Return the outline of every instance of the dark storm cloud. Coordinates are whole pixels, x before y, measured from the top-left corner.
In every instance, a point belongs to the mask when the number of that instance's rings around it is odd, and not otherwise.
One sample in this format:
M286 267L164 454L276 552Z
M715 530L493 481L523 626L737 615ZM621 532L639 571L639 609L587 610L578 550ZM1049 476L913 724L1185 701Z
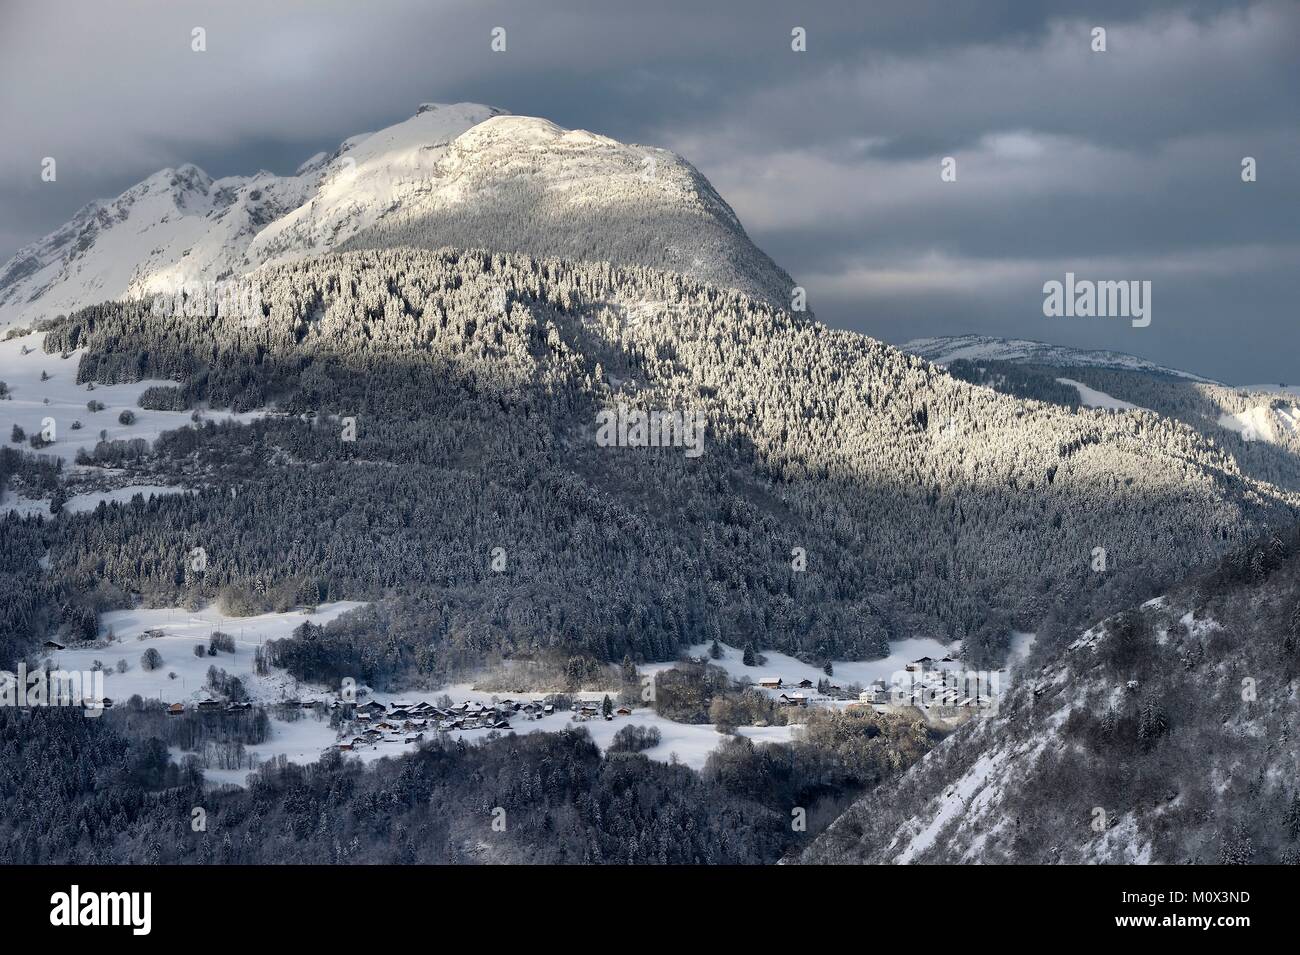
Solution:
M193 160L216 176L267 168L282 173L347 136L402 120L422 101L477 100L632 141L669 146L690 158L734 206L753 237L805 285L821 319L895 341L922 334L1000 334L1123 349L1230 380L1296 379L1294 297L1300 242L1294 211L1300 192L1300 136L1294 93L1300 86L1300 16L1294 3L1164 3L822 2L802 8L785 2L429 2L99 2L6 2L0 15L0 259L56 226L90 198L114 195L161 166ZM1151 278L1155 284L1153 326L1043 319L1041 285L1068 270L1101 278ZM1242 185L1238 165L1245 154L1259 159L1260 182ZM59 159L59 182L41 184L38 163L47 154ZM939 160L948 154L958 159L958 182L939 183ZM487 40L494 25L508 28L508 52L490 53ZM1092 26L1108 29L1108 53L1089 51ZM808 30L808 53L790 52L790 28ZM190 51L190 30L207 29L207 53Z

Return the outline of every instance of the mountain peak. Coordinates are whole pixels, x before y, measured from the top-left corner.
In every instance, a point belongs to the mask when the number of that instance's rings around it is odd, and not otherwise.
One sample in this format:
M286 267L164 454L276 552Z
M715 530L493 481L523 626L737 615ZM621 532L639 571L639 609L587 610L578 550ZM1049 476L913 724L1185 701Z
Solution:
M687 161L666 150L627 144L584 130L569 130L543 118L512 115L499 107L465 103L421 103L412 116L391 126L345 139L333 153L316 153L288 177L262 172L216 180L191 162L161 169L113 200L87 206L69 223L23 250L0 268L0 326L29 323L101 301L142 296L183 283L216 280L340 248L449 246L662 268L780 305L785 303L792 280L751 243L730 207Z

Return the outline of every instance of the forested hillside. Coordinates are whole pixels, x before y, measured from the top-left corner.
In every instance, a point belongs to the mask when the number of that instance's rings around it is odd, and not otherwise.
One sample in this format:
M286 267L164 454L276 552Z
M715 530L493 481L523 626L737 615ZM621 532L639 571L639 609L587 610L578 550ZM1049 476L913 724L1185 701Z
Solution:
M1123 612L1086 631L1056 660L1019 680L994 717L971 721L898 780L869 794L816 840L801 858L811 863L1300 863L1300 761L1295 744L1297 681L1300 669L1300 531L1270 536L1224 559L1214 572L1197 576L1160 598Z
M93 306L47 332L46 350L82 349L80 381L175 380L175 391L148 397L166 407L276 409L252 425L209 425L172 432L141 458L101 445L94 457L199 491L62 519L41 531L53 577L105 606L139 592L152 605L218 598L231 613L329 599L404 595L405 618L382 636L432 674L495 650L517 656L556 646L605 659L666 659L691 642L758 643L816 660L881 655L890 636L960 637L973 664L1000 660L1010 628L1036 630L1049 648L1076 624L1141 597L1297 512L1297 499L1242 475L1233 458L1186 427L1149 413L1120 416L1013 399L956 380L930 364L873 341L671 273L474 252L390 250L326 256L259 272L231 302L255 301L253 310L191 300L180 315L137 304ZM601 447L595 439L597 412L621 406L700 413L708 428L699 458L678 447ZM192 569L194 547L206 553L205 569Z
M1244 474L1292 491L1300 491L1300 399L1283 389L1237 388L1159 371L1080 365L1054 365L1032 362L958 358L947 367L954 376L1018 397L1049 401L1069 407L1081 406L1079 388L1060 379L1075 381L1106 396L1183 423L1203 434L1206 440L1231 455Z

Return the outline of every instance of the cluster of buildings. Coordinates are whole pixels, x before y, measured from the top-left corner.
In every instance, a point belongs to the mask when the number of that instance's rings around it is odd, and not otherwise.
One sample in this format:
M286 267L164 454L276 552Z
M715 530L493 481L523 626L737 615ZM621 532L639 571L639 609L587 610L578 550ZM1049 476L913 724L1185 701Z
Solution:
M950 656L939 660L926 656L909 663L889 680L877 679L861 690L854 698L835 685L823 686L814 696L808 692L814 685L810 678L787 684L780 676L765 676L756 681L759 687L772 693L781 706L803 707L811 704L847 700L880 710L902 707L910 707L952 715L977 709L987 709L995 705L1005 671L969 671L956 669L957 661Z
M555 704L541 700L518 701L506 699L490 703L467 701L443 708L426 702L395 701L387 705L373 699L354 707L347 731L334 748L345 751L381 744L410 744L422 742L427 734L481 729L486 730L510 731L512 719L538 720L557 713ZM584 721L603 717L609 721L616 715L630 715L630 708L619 707L605 716L600 702L580 701L572 704L573 721Z
M780 706L807 707L811 696L804 691L810 690L815 686L810 679L804 679L793 684L787 685L780 676L767 676L760 678L757 685L763 689L775 692L782 691L776 699ZM839 687L834 687L831 691L838 691Z
M236 702L212 699L203 699L189 705L179 702L167 705L168 714L174 716L182 715L188 708L198 712L237 712L251 710L253 705L250 701ZM111 705L111 701L106 701L106 705Z
M350 723L351 733L335 746L341 750L350 750L360 746L387 743L411 744L421 742L427 733L477 729L510 730L510 718L523 711L523 705L507 700L490 705L468 701L444 708L422 701L414 703L400 700L387 704L371 700L355 706ZM531 716L537 711L536 705L530 703L526 716Z

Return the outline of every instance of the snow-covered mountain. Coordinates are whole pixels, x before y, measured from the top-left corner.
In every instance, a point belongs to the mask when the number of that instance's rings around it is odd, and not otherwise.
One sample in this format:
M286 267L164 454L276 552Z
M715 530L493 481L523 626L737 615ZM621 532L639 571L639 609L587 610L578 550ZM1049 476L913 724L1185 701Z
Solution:
M345 246L448 245L660 267L774 302L787 301L790 278L750 242L733 211L690 164L668 151L624 144L582 131L569 131L541 119L510 116L493 107L465 103L452 105L424 104L412 118L380 131L347 138L334 153L314 155L290 177L264 172L215 180L193 164L159 171L112 201L92 201L55 232L24 248L0 268L0 327L28 324L101 301L173 291L183 283L216 281Z
M1125 353L1105 350L1079 349L1030 340L1008 339L977 335L964 335L915 339L898 346L903 350L940 365L946 365L959 359L1029 363L1063 367L1093 367L1161 374L1206 383L1218 383L1211 379L1165 366Z
M499 115L482 122L458 137L435 161L429 174L405 185L401 200L344 247L350 249L408 246L435 248L445 246L478 247L572 260L609 261L617 265L646 265L686 275L715 286L738 289L756 299L787 308L792 280L748 239L735 213L699 172L683 159L665 150L624 144L580 130L568 131L544 119ZM387 172L393 165L385 155L376 163Z
M244 249L262 227L301 203L310 191L309 183L297 178L281 178L265 172L250 176L214 180L195 165L184 165L159 171L112 201L95 201L82 208L71 221L44 238L24 248L0 269L0 327L27 323L101 301L118 298L166 277L190 280L224 277L247 268Z

